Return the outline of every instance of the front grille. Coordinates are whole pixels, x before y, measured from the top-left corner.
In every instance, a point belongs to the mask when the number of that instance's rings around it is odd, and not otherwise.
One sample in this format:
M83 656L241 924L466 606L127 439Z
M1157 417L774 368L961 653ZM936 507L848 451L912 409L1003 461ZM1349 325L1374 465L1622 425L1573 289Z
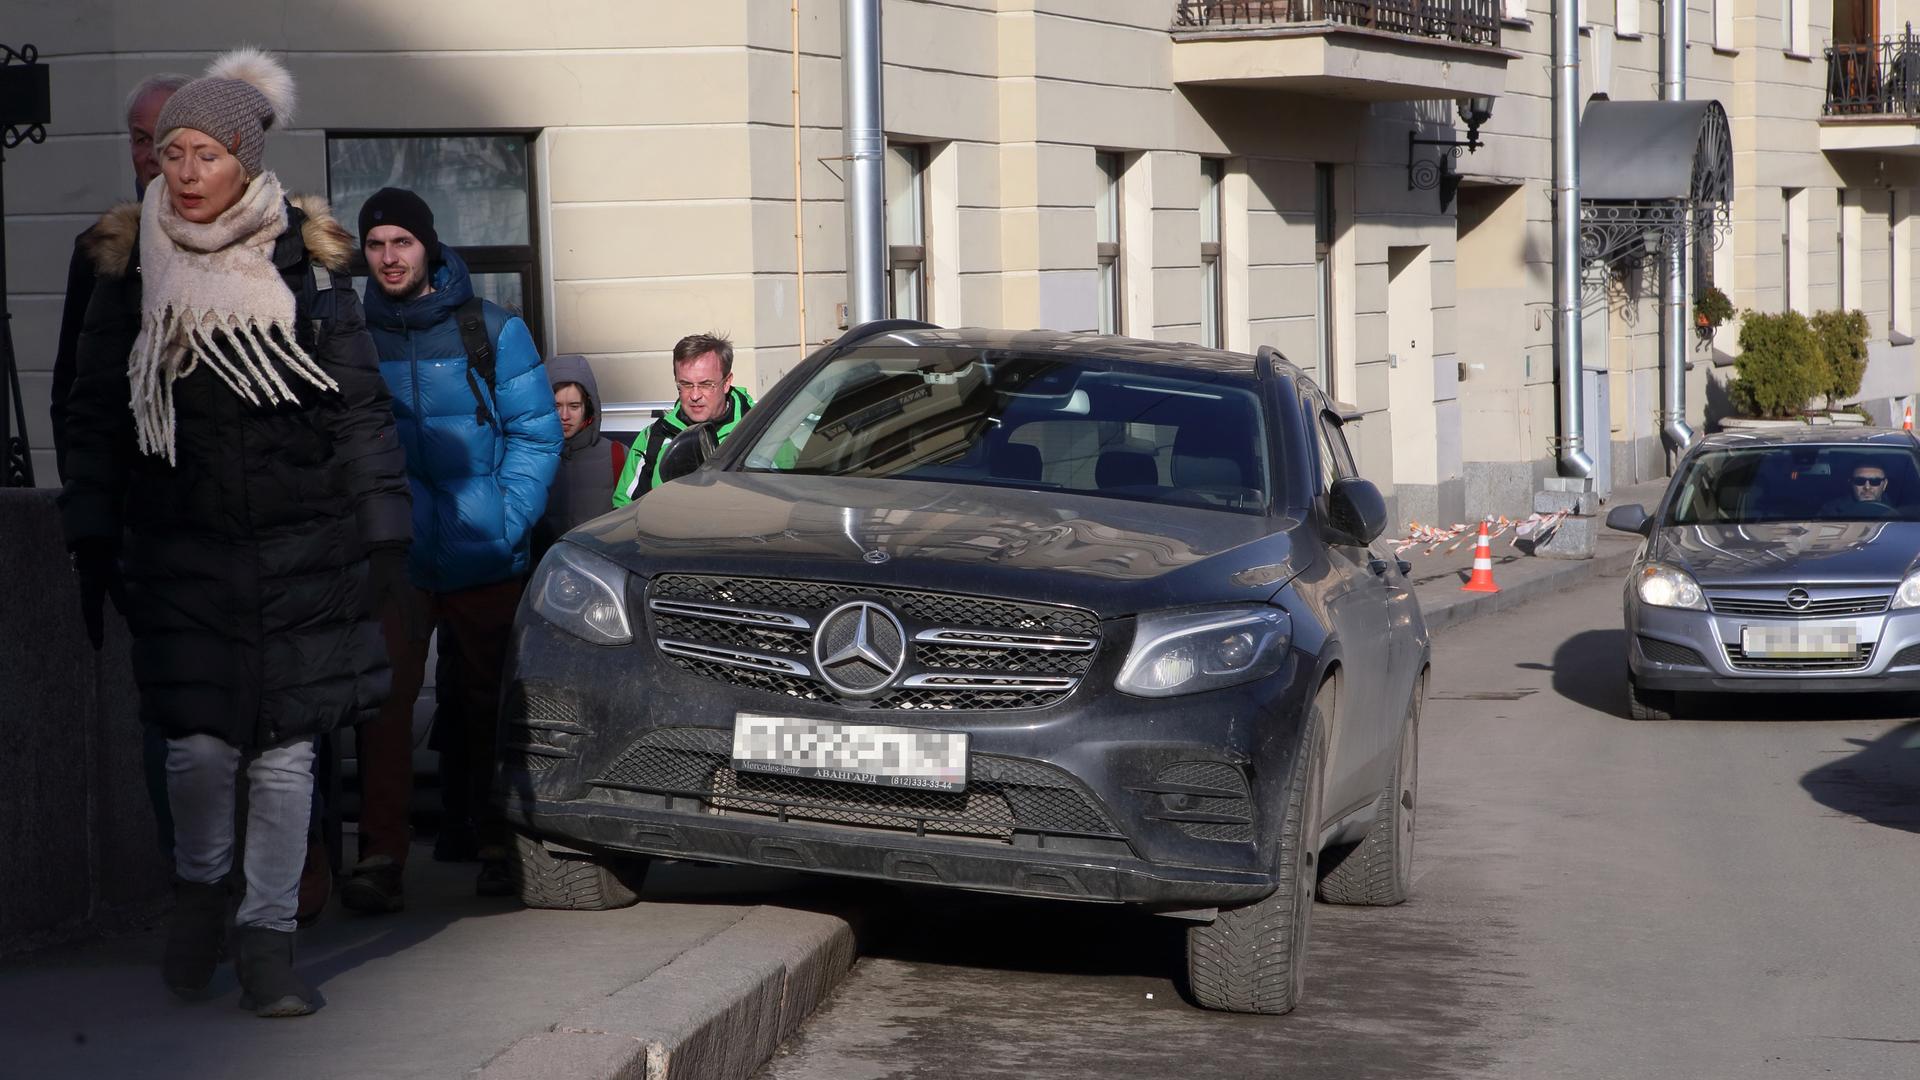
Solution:
M724 576L672 574L654 579L647 588L646 607L656 648L672 664L692 675L768 693L860 709L916 711L1032 710L1056 704L1071 694L1090 668L1099 644L1099 619L1078 608L914 590L865 588L857 585ZM853 642L850 628L827 617L853 599L879 602L899 620L899 630L878 617L868 629L883 655L903 657L898 671L891 674L861 659L842 661L823 674L818 657L831 658ZM816 634L826 634L816 651Z
M1875 614L1886 611L1892 597L1888 594L1810 598L1804 607L1794 608L1784 596L1776 597L1713 595L1708 597L1711 610L1716 614L1740 616L1758 616L1776 618L1804 618Z
M1644 636L1640 636L1638 640L1642 655L1649 661L1662 664L1703 668L1707 667L1707 663L1700 653L1690 647Z
M576 709L571 702L516 686L509 694L504 712L504 735L501 753L505 766L535 773L544 772L554 767L562 760L575 758L574 740L588 731L579 721Z
M965 792L941 792L735 771L731 765L732 733L724 728L679 727L655 729L642 736L593 784L698 800L710 811L723 814L748 814L874 829L981 838L1011 843L1015 832L1118 838L1121 834L1093 798L1067 774L1051 766L1021 759L982 754L969 755L969 782Z
M1783 657L1747 658L1742 647L1737 644L1725 645L1729 665L1738 670L1749 671L1812 672L1841 672L1862 670L1869 664L1874 647L1873 643L1861 643L1856 647L1854 656L1841 658L1827 657Z

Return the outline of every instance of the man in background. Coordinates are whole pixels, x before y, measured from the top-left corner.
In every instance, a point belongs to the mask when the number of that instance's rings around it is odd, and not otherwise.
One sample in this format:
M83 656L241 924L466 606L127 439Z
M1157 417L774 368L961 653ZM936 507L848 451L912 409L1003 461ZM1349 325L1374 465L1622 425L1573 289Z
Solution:
M732 383L733 347L729 339L716 333L691 334L677 342L672 353L672 367L678 398L674 409L651 425L643 440L636 440L613 491L612 505L616 508L625 506L660 483L659 470L667 442L696 423L712 423L716 443L728 436L755 403L749 394Z

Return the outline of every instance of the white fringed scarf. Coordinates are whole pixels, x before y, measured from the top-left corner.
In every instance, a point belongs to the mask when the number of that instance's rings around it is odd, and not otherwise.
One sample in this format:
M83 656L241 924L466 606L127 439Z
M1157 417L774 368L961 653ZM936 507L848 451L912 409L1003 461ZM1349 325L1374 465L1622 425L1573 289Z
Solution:
M278 369L283 367L314 387L337 391L337 384L298 345L295 334L296 302L272 260L273 247L287 224L286 202L275 174L265 171L251 181L239 201L210 223L198 224L179 218L168 198L164 178L148 185L141 212L140 250L143 303L141 328L127 362L140 451L176 462L173 384L205 363L238 395L254 406L299 400Z

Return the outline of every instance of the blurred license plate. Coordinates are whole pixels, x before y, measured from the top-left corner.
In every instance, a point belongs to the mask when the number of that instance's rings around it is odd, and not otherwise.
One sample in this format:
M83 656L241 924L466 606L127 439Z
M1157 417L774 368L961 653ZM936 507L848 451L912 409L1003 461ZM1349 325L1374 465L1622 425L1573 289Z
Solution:
M732 755L735 770L927 790L962 792L967 784L967 734L882 726L845 724L806 719L739 713L736 718Z
M1858 634L1853 626L1748 626L1742 628L1742 650L1747 657L1806 657L1851 658L1857 654Z

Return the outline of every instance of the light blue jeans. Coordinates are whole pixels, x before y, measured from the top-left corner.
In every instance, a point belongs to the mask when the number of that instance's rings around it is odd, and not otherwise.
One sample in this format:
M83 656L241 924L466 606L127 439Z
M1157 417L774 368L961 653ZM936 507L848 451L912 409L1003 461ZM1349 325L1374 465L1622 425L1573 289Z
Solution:
M305 736L264 749L246 763L248 806L244 859L246 891L235 918L237 925L294 931L300 878L305 863L313 786L314 739ZM199 734L167 740L166 766L169 802L174 820L176 873L184 881L207 884L220 882L232 868L236 806L235 790L242 757L239 749L214 735Z

